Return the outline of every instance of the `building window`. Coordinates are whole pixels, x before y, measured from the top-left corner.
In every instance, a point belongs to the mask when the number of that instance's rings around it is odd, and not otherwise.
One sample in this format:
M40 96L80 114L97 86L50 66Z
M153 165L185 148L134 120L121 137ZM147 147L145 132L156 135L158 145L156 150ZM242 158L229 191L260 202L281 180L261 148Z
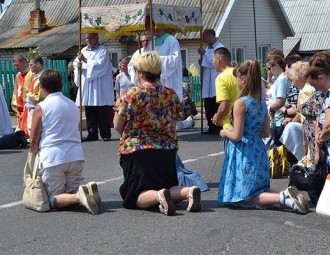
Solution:
M119 52L115 52L109 51L109 54L113 67L118 68L119 66L119 59L122 57L117 53Z
M181 48L181 53L182 63L183 67L188 68L187 66L188 62L187 57L188 54L187 53L188 50L183 48Z
M232 57L232 61L236 61L237 63L241 63L245 61L245 48L243 47L232 47L232 51L231 53Z
M258 47L258 61L264 63L266 62L267 54L269 52L270 46L268 45L262 45Z

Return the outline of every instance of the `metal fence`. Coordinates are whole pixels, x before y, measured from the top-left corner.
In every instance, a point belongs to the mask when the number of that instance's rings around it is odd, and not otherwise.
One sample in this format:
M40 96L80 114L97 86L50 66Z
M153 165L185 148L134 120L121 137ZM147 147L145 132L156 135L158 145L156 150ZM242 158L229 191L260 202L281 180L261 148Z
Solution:
M13 94L14 86L15 79L17 72L16 68L14 66L12 61L0 61L0 83L2 86L4 90L4 94L8 108L10 109L12 94ZM62 91L65 96L69 97L69 84L67 76L68 78L67 64L65 60L44 60L44 66L46 69L49 68L58 70L61 73L63 85Z
M192 101L196 103L195 104L199 106L201 102L201 89L200 76L192 76L191 78L193 86L193 92Z
M0 83L4 89L4 93L7 105L10 110L11 100L14 88L14 83L17 72L12 62L13 61L0 61ZM58 70L62 76L63 86L62 91L64 95L68 97L70 96L69 89L69 83L67 77L68 77L67 64L65 60L44 60L44 68L50 68ZM193 95L192 99L196 105L200 105L201 99L200 76L192 76L191 78L193 86Z

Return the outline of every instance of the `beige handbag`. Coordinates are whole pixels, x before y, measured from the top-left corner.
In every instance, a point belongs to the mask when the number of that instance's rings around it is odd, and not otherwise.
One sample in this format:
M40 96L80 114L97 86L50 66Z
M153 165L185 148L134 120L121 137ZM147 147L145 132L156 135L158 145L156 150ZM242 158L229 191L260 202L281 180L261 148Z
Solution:
M42 180L40 176L38 176L39 154L34 157L32 152L29 151L27 159L24 170L24 184L23 203L25 207L39 212L44 212L50 210L48 196L44 187ZM34 165L33 162L33 157L34 159Z

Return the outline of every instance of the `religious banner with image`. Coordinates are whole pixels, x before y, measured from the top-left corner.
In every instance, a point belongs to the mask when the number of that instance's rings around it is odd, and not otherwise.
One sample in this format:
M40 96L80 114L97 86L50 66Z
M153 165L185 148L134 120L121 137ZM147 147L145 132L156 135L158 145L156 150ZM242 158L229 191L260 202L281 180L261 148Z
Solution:
M81 7L82 19L82 33L102 33L106 35L109 39L115 39L123 35L127 35L136 34L136 31L141 31L145 30L145 26L146 10L147 4L146 3L142 4L121 5L111 6L85 7Z
M147 16L149 17L149 10L147 3L133 4L108 6L86 7L81 7L82 21L82 33L103 33L110 39L116 39L121 36L126 35L135 35L138 31L142 31L146 30L145 23ZM169 29L175 32L180 32L184 34L189 31L199 31L202 26L202 17L200 9L197 7L177 6L154 4L152 6L153 13L152 17L155 24L155 28L164 29Z
M198 31L202 26L202 17L201 12L199 7L179 6L166 5L152 4L153 14L153 20L155 23L155 27L158 28L172 29L177 32L180 32L184 34L189 31Z

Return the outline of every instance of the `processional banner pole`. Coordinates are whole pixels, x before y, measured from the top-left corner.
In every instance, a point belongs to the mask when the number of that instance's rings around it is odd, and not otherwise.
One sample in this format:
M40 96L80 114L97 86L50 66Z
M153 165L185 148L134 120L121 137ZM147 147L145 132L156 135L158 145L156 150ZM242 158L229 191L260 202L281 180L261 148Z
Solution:
M82 73L81 68L78 68L78 75L79 93L79 97L80 121L80 136L82 140ZM78 51L81 52L82 43L81 39L82 31L82 23L81 6L81 0L79 0L79 36Z
M201 133L203 133L203 119L204 119L203 115L204 111L203 110L204 106L202 92L203 94L203 69L201 65L200 66L200 90L201 108ZM200 31L200 48L202 48L203 44L203 26L201 26ZM200 5L201 17L203 17L203 5L202 0L200 0ZM201 62L203 57L203 56L201 53L200 56Z

